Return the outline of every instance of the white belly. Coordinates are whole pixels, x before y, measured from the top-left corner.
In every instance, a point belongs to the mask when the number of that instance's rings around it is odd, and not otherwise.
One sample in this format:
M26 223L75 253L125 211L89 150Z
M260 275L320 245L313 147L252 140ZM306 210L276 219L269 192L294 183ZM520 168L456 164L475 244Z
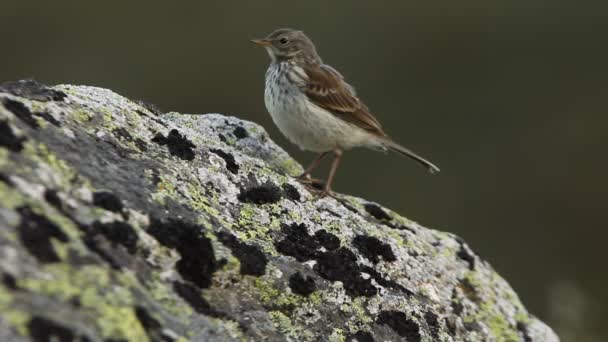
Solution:
M329 112L315 105L309 101L305 94L301 93L297 86L282 79L276 75L278 65L273 65L268 71L266 76L265 99L265 105L274 122L282 133L292 142L302 149L317 152L331 151L335 148L348 149L358 146L368 145L371 137L369 133L345 121L338 118Z

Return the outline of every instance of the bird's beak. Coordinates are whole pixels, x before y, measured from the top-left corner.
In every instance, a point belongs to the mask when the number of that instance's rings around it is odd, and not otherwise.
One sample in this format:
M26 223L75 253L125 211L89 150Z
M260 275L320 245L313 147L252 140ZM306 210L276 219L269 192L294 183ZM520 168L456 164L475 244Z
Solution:
M264 39L252 39L251 42L259 46L266 47L271 46L272 44L270 40Z

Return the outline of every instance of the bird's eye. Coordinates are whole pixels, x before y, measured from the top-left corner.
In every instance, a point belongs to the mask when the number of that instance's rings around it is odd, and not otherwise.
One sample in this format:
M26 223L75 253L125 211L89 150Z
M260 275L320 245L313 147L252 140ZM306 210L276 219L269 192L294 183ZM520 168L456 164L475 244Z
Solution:
M284 37L280 39L279 42L284 45L288 43L290 41L286 38Z

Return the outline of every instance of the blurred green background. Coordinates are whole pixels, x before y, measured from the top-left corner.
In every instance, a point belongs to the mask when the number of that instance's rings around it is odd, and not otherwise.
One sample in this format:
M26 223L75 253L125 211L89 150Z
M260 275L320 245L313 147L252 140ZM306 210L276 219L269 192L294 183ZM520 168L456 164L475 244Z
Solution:
M264 51L249 44L248 38L262 37L272 30L284 26L302 29L315 41L322 57L344 74L394 138L437 163L443 172L433 177L408 160L359 149L346 154L335 185L336 190L380 202L429 227L450 231L462 236L510 282L530 310L553 326L565 341L608 341L608 252L607 241L608 183L608 8L604 2L564 1L384 1L372 2L336 1L213 2L203 1L156 2L144 1L4 1L0 2L0 81L33 78L49 84L68 83L108 87L128 97L150 101L164 110L191 113L221 112L261 123L279 143L305 165L314 157L289 144L274 126L263 105L263 78L269 59Z

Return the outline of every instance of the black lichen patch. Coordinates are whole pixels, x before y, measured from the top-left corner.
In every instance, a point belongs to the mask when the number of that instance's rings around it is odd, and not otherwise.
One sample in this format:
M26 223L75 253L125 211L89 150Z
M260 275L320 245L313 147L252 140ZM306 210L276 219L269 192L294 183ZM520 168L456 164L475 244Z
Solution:
M364 206L365 210L371 215L375 218L379 220L388 220L388 221L392 220L392 218L384 209L377 205L373 203L366 203Z
M382 286L409 294L413 292L394 282L383 278L381 274L372 268L367 266L358 264L355 254L345 247L340 247L339 239L333 235L323 230L318 232L313 236L309 234L306 225L294 223L290 225L284 225L282 231L284 238L275 244L277 251L282 254L294 257L298 261L303 262L316 259L317 263L313 269L324 278L331 281L341 281L344 285L345 291L351 296L372 296L378 293L377 288L371 284L371 278ZM362 272L370 275L366 280ZM324 247L329 251L323 252L320 247Z
M362 342L374 342L374 340L373 335L369 332L361 330L360 330L355 333L347 336L346 340L350 342L355 342L353 341Z
M138 320L146 332L151 341L167 341L166 336L164 336L162 326L160 322L150 314L148 310L144 307L140 306L135 306L135 313Z
M189 284L176 281L173 284L173 290L197 312L205 315L217 317L221 317L222 314L211 308L210 304L202 297L201 291L197 288Z
M322 254L317 259L317 263L313 268L324 278L331 281L341 281L347 294L353 297L358 296L364 296L368 297L376 295L378 291L376 287L372 285L370 278L366 279L361 275L361 269L356 260L356 256L348 249L343 247L335 251L330 251Z
M466 244L461 238L457 237L456 239L460 246L459 250L456 254L459 258L467 262L468 266L470 270L474 270L475 268L475 255L471 252L469 247Z
M101 191L97 191L93 193L93 204L106 210L114 212L122 212L123 208L123 204L117 196L111 192L103 190Z
M37 342L65 342L82 341L89 340L82 336L81 339L77 339L72 329L46 318L39 316L35 316L30 319L27 325L32 341Z
M130 134L128 130L123 127L113 128L112 132L116 138L117 137L123 139L127 141L132 141L133 139L132 135Z
M247 203L262 204L268 204L277 203L281 199L282 195L281 189L277 186L270 182L268 182L258 186L253 186L242 190L238 196L239 201Z
M220 140L221 141L226 144L229 144L229 140L226 137L226 136L221 133L219 133L218 136Z
M167 127L167 123L157 117L163 113L156 113L150 109L146 108L147 109L152 113L150 115L146 112L136 108L135 112L139 115L147 118L162 126ZM143 104L139 103L137 104L141 105Z
M463 312L464 308L463 304L461 302L458 297L458 293L455 287L452 291L451 300L451 308L453 313L458 316Z
M430 330L433 337L437 339L439 332L439 320L437 314L436 314L431 311L427 311L424 315L424 318Z
M136 252L138 236L134 228L126 222L118 221L107 223L102 223L97 221L92 224L92 232L101 234L113 243L124 247L130 254L134 254Z
M61 123L51 115L49 113L45 112L39 112L33 114L39 117L40 117L53 125L57 127L61 127Z
M147 143L143 140L139 138L135 138L133 141L133 142L138 149L143 152L146 152L148 149Z
M303 262L317 258L320 254L320 244L316 237L309 235L306 225L293 223L290 225L283 225L282 232L285 237L280 241L275 243L275 246L278 252L282 254L294 257L298 261Z
M390 246L386 243L385 243L374 237L362 235L357 235L353 240L353 244L362 254L364 256L375 264L379 262L381 256L383 260L391 262L396 261L396 258Z
M400 230L404 230L409 232L413 234L417 234L416 230L413 229L405 225L396 223L394 222L383 222L385 225L391 228Z
M162 244L167 247L176 249L181 257L176 266L177 270L184 279L191 281L201 288L208 288L211 284L211 280L213 273L217 270L218 264L216 260L211 242L204 234L205 232L203 226L191 224L177 219L172 219L163 222L157 219L152 219L148 232Z
M484 331L484 327L477 321L466 321L462 323L464 324L463 325L465 329L465 330L470 331L480 332Z
M418 342L421 340L420 331L419 325L414 321L408 318L406 314L402 312L398 311L394 311L381 311L377 318L377 324L387 325L396 332L399 336L404 337L409 341Z
M245 244L240 241L234 236L225 232L220 232L217 236L219 241L229 248L230 248L233 254L240 262L240 273L244 275L249 275L260 276L264 275L268 261L264 253L260 249L259 247Z
M5 174L1 172L0 173L0 182L2 182L8 185L14 186L12 185L14 185L10 178L10 177Z
M452 311L455 315L459 315L463 312L464 308L464 305L460 302L456 301L452 301L451 304Z
M34 117L29 109L23 103L6 98L2 99L2 103L6 109L10 111L25 123L29 126L33 128L38 128L40 127L38 123Z
M334 250L340 247L340 241L338 237L330 233L323 229L321 229L315 233L315 237L320 244L328 250Z
M242 126L237 126L233 131L234 136L238 139L241 139L249 137L249 134L247 130Z
M386 288L392 289L403 293L407 295L413 295L414 292L406 288L395 281L389 280L383 277L381 273L372 268L368 266L361 266L361 271L368 274L380 285Z
M169 150L170 154L184 160L191 161L194 159L195 155L193 149L197 147L189 140L185 137L180 134L178 130L172 129L166 137L159 133L151 140L160 145L166 145Z
M0 280L5 287L12 290L16 290L18 288L16 278L12 275L8 273L3 273Z
M132 255L136 252L138 237L133 227L125 222L117 221L106 223L96 221L90 225L79 225L79 227L84 233L82 239L86 246L104 260L110 264L110 266L117 270L128 265L130 260L128 253ZM117 249L118 245L124 247L124 249Z
M61 123L53 117L53 116L46 112L32 113L27 106L20 102L6 98L1 101L5 108L9 110L25 123L29 126L33 128L39 128L40 126L35 117L39 117L45 120L55 126L60 128Z
M295 293L304 296L308 296L316 290L316 286L314 278L310 276L304 276L299 272L293 274L289 279L289 285L293 293Z
M285 197L293 201L300 201L301 197L300 193L299 192L296 187L288 183L284 183L282 186L283 191L285 195Z
M0 84L0 92L6 92L17 96L39 101L63 101L67 96L66 94L60 91L54 90L45 85L33 80L20 80L18 81L13 81L5 82Z
M21 222L18 228L19 237L25 248L40 262L45 263L59 262L60 259L51 243L51 239L54 238L65 243L69 240L68 236L56 225L45 217L37 214L28 207L20 207L17 210L21 216Z
M525 342L532 342L533 340L528 331L528 324L524 322L520 321L517 321L516 326L517 330L520 332L523 337Z
M453 337L455 336L458 330L457 321L457 317L455 316L448 316L450 317L445 317L443 321L444 321L448 333Z
M2 120L4 121L0 121L0 146L4 147L11 151L16 152L20 152L24 148L23 144L27 139L24 137L19 137L14 133L12 128L9 124L7 120Z
M210 149L210 152L214 153L220 157L225 161L226 167L231 173L236 174L238 173L239 169L239 165L237 164L233 155L224 151L220 149Z
M134 102L143 107L155 115L159 116L163 114L164 112L160 107L153 103L145 100L138 100ZM138 112L141 112L139 111L137 112L141 115L146 115Z
M57 190L53 189L45 189L44 195L44 199L50 204L57 209L62 210L63 206L62 200L61 199Z

